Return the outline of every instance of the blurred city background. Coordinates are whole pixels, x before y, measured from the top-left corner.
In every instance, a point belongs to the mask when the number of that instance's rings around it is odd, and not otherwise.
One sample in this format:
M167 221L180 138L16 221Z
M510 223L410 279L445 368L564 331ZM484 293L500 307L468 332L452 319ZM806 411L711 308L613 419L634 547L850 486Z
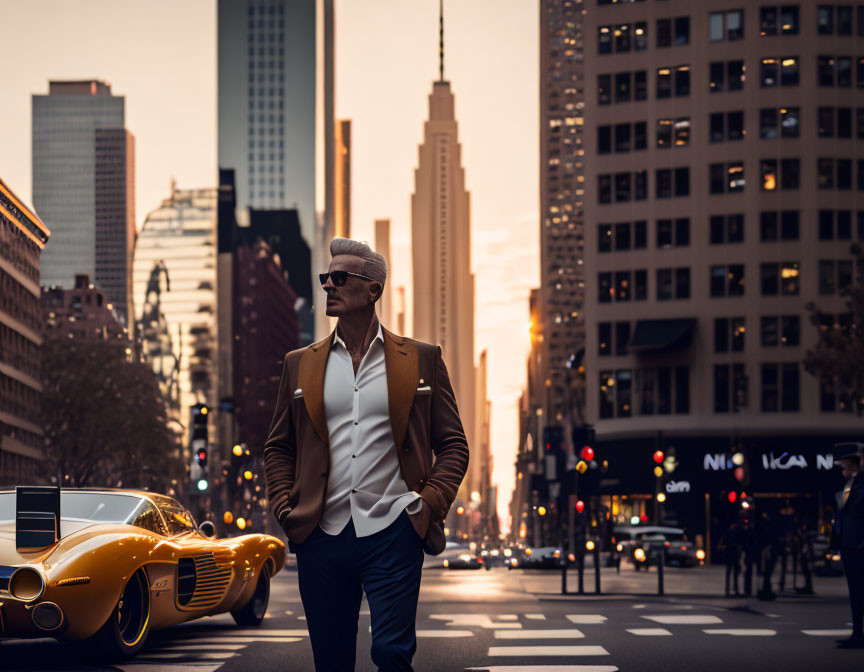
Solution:
M525 549L548 548L555 567L602 552L609 563L632 556L634 535L650 529L687 564L722 563L730 529L756 530L751 562L764 571L766 546L785 568L801 560L833 572L828 545L840 482L833 445L860 439L864 387L864 260L864 4L574 0L435 2L300 0L190 0L186 2L0 2L7 33L0 176L0 482L147 488L176 496L225 535L276 529L268 518L261 461L285 353L325 337L335 324L324 315L315 275L326 269L334 235L366 240L391 263L378 316L389 330L443 346L471 451L469 470L445 524L451 547L530 561Z

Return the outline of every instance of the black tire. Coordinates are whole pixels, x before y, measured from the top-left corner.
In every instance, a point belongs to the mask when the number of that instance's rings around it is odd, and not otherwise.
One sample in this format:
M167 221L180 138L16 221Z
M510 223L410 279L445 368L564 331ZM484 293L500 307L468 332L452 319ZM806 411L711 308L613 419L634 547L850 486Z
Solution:
M270 576L271 576L269 564L265 563L261 569L254 593L248 602L242 606L230 612L237 625L242 626L259 626L264 618L269 604L270 588Z
M107 621L91 639L94 655L103 660L123 660L133 657L144 645L149 634L150 618L150 598L149 581L146 571L142 568L131 577L125 586L118 602Z

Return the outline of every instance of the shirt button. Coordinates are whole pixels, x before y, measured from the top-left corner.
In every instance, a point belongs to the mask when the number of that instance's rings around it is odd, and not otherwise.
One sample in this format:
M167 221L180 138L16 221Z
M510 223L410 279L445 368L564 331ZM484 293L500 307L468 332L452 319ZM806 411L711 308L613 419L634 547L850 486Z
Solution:
M354 387L354 391L356 392L360 390L356 387Z
M351 490L352 493L355 493L358 492L354 489Z
M355 458L356 458L356 455L353 455L350 457Z
M355 420L353 424L356 425L358 424L358 421Z

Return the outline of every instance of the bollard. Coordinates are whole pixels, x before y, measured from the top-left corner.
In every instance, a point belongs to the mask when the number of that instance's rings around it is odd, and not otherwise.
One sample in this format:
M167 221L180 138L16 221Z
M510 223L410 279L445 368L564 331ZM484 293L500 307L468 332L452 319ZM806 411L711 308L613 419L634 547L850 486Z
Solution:
M664 575L665 553L665 546L663 546L657 554L658 562L657 568L658 572L658 596L664 596Z
M562 573L561 580L562 578L561 591L562 595L568 595L567 582L567 565L568 559L565 555L562 560Z
M584 551L580 551L578 555L578 594L584 594Z
M599 545L596 545L593 551L593 555L595 571L595 593L600 595L601 591L601 583L600 560L600 556Z

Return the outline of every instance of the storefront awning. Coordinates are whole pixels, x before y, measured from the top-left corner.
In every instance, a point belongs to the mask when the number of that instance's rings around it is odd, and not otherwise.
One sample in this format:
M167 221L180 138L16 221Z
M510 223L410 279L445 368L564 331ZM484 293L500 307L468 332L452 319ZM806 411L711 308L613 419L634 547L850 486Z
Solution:
M696 323L695 318L682 318L678 319L641 320L637 322L628 346L629 349L640 352L671 350L686 348L691 345L692 333Z

